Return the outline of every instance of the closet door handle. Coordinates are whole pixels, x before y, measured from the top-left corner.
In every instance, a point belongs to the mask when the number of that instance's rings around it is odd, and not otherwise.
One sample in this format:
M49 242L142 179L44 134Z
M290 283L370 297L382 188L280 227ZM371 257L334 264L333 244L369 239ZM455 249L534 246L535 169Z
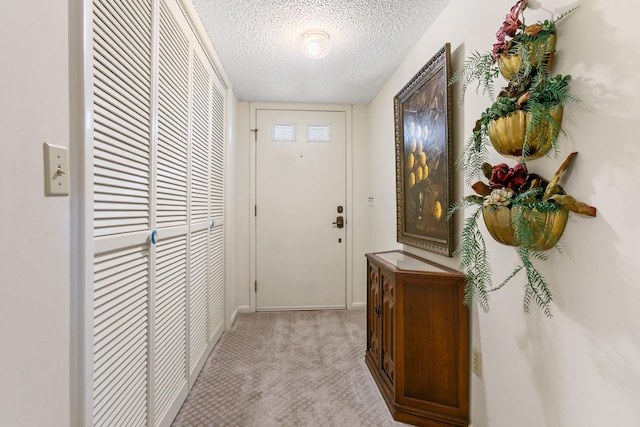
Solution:
M157 242L158 237L158 233L157 230L153 230L150 235L150 242L155 245Z

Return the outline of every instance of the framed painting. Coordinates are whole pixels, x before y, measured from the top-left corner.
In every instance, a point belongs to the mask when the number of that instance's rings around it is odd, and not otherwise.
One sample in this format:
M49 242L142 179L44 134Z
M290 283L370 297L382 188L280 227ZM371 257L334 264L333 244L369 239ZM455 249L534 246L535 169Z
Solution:
M450 46L447 42L405 86L394 98L396 162L397 216L397 241L405 244L448 256L452 256L453 248L453 229L452 222L447 220L447 211L453 197L452 122L451 90L448 84L451 72L450 57Z

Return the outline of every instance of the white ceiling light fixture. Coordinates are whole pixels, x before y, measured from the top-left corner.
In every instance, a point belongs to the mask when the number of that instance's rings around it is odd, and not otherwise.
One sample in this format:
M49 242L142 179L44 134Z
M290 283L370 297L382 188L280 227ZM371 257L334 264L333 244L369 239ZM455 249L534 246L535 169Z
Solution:
M317 30L313 30L304 33L302 37L302 50L306 57L313 59L320 59L326 56L329 52L331 47L329 34L323 31Z

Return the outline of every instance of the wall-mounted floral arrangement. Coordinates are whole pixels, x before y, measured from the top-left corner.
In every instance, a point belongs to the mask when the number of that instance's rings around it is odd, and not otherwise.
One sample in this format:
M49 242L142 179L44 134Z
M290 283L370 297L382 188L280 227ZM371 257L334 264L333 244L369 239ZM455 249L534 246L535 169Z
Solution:
M478 207L466 220L461 235L460 247L456 251L461 257L461 268L467 276L465 302L468 306L475 300L486 313L489 309L488 296L490 292L500 289L522 270L526 276L524 308L527 313L533 301L549 316L552 297L548 282L534 265L534 260L541 261L548 258L545 251L556 247L564 231L570 211L590 216L596 216L596 209L574 199L559 185L560 177L578 153L571 153L550 180L530 172L526 162L548 155L552 149L557 154L557 138L562 132L563 103L579 100L570 91L571 76L554 75L550 73L556 46L556 23L574 10L572 9L553 20L540 21L530 25L525 24L524 13L529 0L519 0L512 8L496 34L497 40L490 52L482 54L474 52L451 78L450 83L463 82L463 95L470 84L477 83L477 92L490 95L493 104L484 111L475 126L458 161L465 175L465 181L477 193L450 207L449 216L461 208ZM484 238L477 224L481 215L491 236L498 242L515 247L521 262L498 286L491 283L492 271ZM488 163L490 145L503 156L518 161L513 167L504 162L495 166ZM495 96L494 83L501 74L509 84Z

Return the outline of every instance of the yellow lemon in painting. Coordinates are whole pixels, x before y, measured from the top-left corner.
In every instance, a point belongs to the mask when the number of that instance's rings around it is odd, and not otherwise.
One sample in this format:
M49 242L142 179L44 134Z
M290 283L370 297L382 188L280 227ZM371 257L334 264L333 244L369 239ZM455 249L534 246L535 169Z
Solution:
M415 158L412 152L408 155L407 164L407 165L409 169L413 169L413 168L415 164Z
M417 144L416 150L419 154L420 153L423 151L422 141L419 141L415 144Z
M412 153L415 152L417 144L417 143L415 139L416 138L412 138L410 142L410 150Z
M427 165L426 164L422 166L423 174L423 179L427 179L427 178L429 174L429 170Z
M423 171L421 167L418 167L415 171L415 178L418 183L422 181L423 179Z
M414 186L416 182L416 178L414 173L412 171L409 176L409 186L410 188Z
M441 218L442 214L442 207L440 201L436 201L433 208L433 214L436 219L437 220L439 220Z
M418 157L420 166L425 166L426 164L426 153L422 152L420 152Z

